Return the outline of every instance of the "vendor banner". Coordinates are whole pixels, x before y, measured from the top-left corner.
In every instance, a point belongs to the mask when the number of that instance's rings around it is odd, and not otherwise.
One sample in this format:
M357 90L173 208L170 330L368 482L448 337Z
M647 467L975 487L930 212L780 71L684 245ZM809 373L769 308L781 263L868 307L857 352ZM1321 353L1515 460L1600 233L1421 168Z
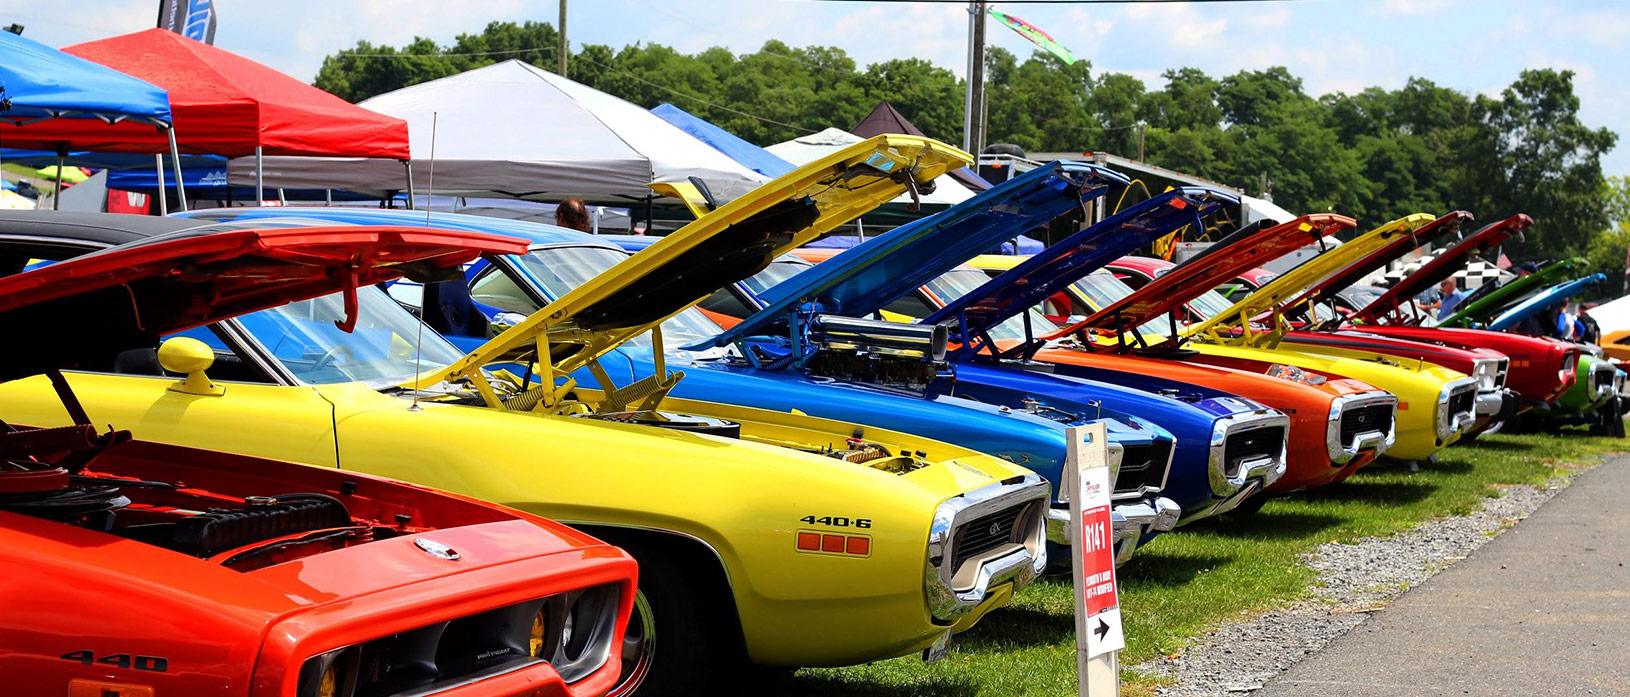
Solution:
M214 0L160 0L160 6L157 26L212 46L217 22Z

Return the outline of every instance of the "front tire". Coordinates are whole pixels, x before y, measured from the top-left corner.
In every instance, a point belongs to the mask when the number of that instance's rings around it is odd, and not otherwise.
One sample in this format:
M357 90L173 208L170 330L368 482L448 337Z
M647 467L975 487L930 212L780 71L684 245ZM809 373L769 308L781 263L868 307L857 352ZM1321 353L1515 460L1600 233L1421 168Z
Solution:
M625 697L636 693L641 697L663 697L704 693L712 680L720 649L719 630L704 617L691 581L684 568L666 555L643 547L624 545L638 562L640 571L636 604L624 640L623 671L616 686L608 693L608 697Z

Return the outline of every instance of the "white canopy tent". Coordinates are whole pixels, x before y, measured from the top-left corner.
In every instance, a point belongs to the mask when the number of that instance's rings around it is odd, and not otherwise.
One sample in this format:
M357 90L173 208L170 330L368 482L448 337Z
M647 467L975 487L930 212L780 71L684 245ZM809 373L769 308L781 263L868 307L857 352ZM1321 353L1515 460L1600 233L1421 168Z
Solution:
M1625 329L1630 329L1630 296L1625 296L1602 304L1588 310L1588 314L1597 322L1604 334L1614 331Z
M765 150L795 165L803 165L851 144L863 141L860 137L838 128L828 128L817 133L768 146ZM951 206L970 198L976 194L947 173L935 179L935 192L921 196L921 203L928 205ZM911 199L907 192L890 203L909 203Z
M557 200L572 196L599 202L642 200L653 195L647 184L701 178L719 199L731 199L767 180L641 107L520 61L512 60L382 94L358 105L409 122L413 190L446 195ZM266 188L339 189L367 192L401 190L404 180L401 164L392 161L326 158L266 157ZM229 168L232 183L253 183L253 163L235 160ZM433 139L435 151L434 176L430 160Z

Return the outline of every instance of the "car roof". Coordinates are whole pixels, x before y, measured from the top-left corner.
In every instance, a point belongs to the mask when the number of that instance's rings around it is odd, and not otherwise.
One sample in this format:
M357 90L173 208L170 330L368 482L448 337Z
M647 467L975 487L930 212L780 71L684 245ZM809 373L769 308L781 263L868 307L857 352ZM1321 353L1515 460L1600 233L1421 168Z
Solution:
M125 244L200 226L201 221L125 214L67 212L46 210L2 210L0 214L0 236L15 237L31 237L83 241L111 246Z

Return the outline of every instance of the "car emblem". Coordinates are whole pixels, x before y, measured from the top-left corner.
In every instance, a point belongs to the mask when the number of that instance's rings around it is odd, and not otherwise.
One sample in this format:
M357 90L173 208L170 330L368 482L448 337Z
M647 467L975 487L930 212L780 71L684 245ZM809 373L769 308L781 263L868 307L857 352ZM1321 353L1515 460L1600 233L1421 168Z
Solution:
M994 535L992 536L999 534L1000 530L1000 527L999 523L993 523L989 529L989 534Z
M432 556L440 559L456 561L460 559L459 553L449 546L435 541L423 538L414 538L414 544L423 551Z

